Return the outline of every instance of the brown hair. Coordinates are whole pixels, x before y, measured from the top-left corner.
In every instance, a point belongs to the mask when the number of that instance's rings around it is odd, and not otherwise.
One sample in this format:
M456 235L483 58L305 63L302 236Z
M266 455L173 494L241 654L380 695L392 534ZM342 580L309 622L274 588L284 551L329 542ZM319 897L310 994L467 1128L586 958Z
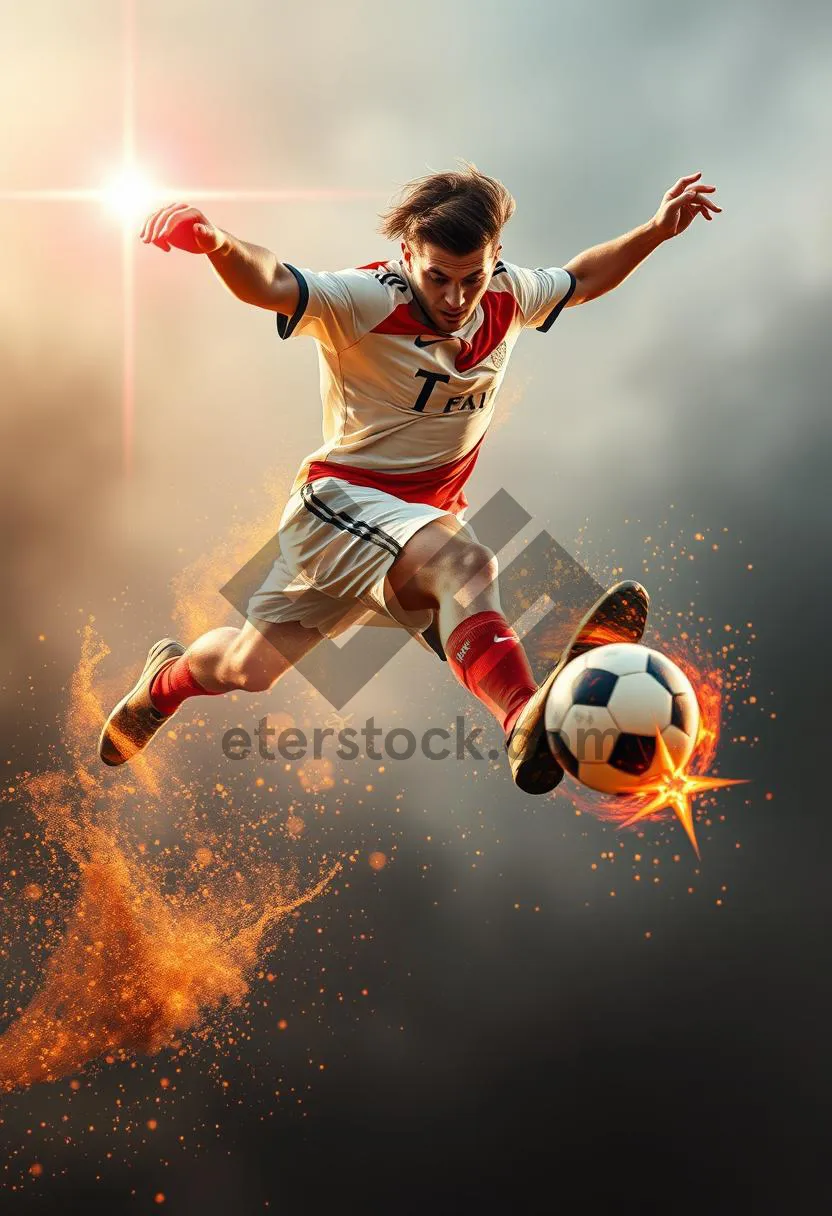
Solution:
M390 240L403 239L416 246L429 242L460 257L498 241L501 230L515 212L515 200L502 183L481 173L473 164L463 161L464 168L456 172L434 173L407 183L400 193L400 201L381 215L380 232Z

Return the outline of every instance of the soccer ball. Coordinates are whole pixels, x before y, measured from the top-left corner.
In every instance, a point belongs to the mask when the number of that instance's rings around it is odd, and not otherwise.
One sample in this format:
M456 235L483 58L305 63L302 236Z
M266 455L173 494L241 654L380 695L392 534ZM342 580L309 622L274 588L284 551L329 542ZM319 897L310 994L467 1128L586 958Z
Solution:
M660 732L675 768L685 764L694 750L699 724L699 706L690 681L674 663L657 651L637 644L615 643L594 648L568 663L552 684L545 708L545 725L550 747L565 770L588 787L609 794L627 795L656 779L663 769L655 735Z

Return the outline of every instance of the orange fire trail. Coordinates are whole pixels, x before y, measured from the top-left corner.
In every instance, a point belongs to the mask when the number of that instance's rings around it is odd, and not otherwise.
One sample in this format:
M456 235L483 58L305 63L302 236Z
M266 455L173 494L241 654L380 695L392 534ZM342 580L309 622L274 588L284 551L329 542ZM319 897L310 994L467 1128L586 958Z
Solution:
M671 658L690 680L695 692L700 711L699 729L693 752L685 767L675 769L663 738L657 734L657 747L664 764L661 776L642 788L626 795L609 797L601 804L580 793L575 799L583 810L615 823L621 828L631 827L668 809L674 812L685 831L696 855L700 856L696 835L692 800L697 795L724 787L746 783L745 779L710 777L706 775L714 760L720 736L722 709L722 673L700 655L696 661L679 643L662 641L654 644ZM602 636L594 640L599 645L611 639Z
M210 1014L241 1002L266 936L295 909L319 896L341 867L329 864L305 891L294 866L231 852L227 860L220 849L196 848L192 877L172 892L159 863L144 858L124 826L125 813L142 794L162 810L160 791L177 786L162 770L162 752L140 758L124 778L87 767L104 714L94 684L95 669L109 650L88 626L71 689L66 725L70 764L66 772L51 772L28 779L25 790L45 838L78 867L78 889L61 938L51 953L38 991L0 1038L0 1090L10 1090L73 1073L101 1055L111 1060L133 1052L155 1052L188 1030L197 1030ZM206 854L211 860L209 867L199 862Z

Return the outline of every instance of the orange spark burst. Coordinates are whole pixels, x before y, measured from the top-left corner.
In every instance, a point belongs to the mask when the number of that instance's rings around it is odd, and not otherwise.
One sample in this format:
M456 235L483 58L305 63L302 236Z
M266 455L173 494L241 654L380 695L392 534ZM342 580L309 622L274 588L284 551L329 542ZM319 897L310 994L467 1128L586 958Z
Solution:
M685 771L685 766L674 767L672 759L661 733L656 731L656 743L662 767L661 775L632 796L639 802L646 800L621 826L627 827L665 808L673 809L685 830L698 858L700 855L694 827L691 799L696 793L746 782L746 779L711 778Z

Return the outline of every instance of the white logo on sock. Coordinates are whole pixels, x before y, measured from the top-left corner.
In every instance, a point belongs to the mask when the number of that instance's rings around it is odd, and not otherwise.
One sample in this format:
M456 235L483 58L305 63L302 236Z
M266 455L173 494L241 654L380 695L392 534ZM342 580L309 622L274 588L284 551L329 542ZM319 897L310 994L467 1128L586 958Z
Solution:
M494 635L493 640L494 643L498 643L504 641L515 640L513 636L511 635L504 637L498 635Z

